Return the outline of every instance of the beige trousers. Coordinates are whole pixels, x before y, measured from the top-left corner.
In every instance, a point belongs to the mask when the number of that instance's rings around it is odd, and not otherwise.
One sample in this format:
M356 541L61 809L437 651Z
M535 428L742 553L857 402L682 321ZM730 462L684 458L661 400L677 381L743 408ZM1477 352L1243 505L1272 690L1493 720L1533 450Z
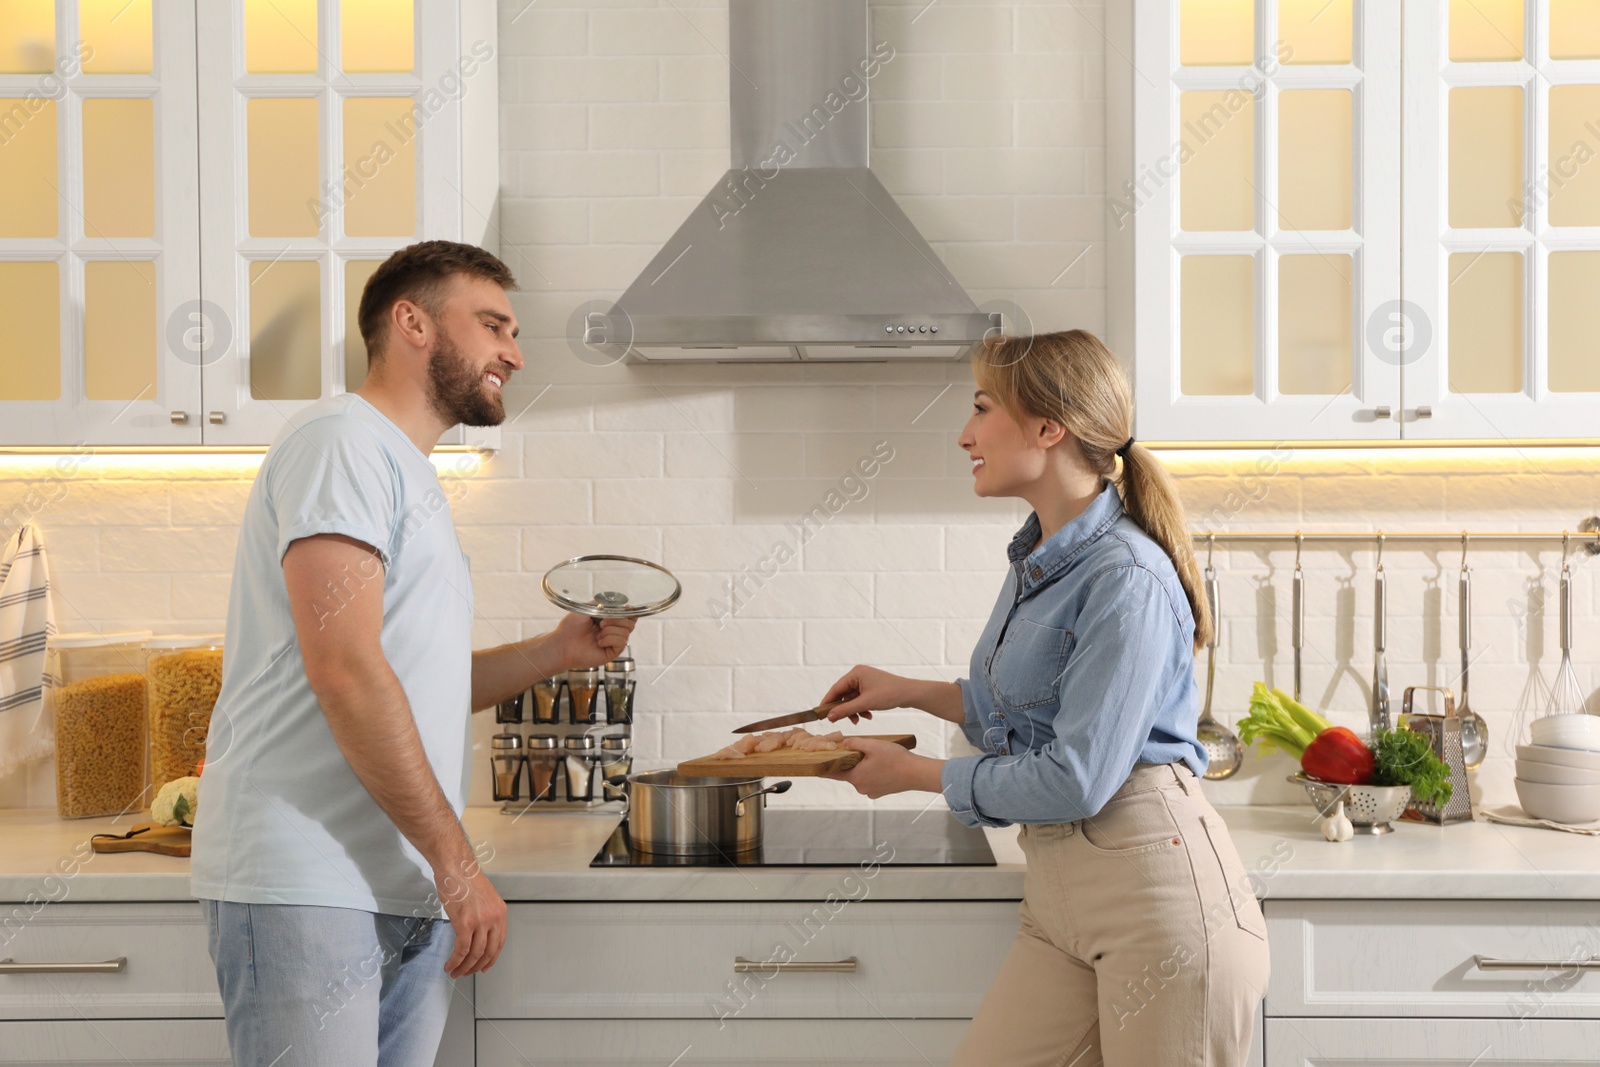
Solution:
M1224 823L1201 793L1197 778L1182 765L1140 765L1097 816L1072 823L1024 826L1021 841L1027 860L1020 933L952 1064L959 1067L1231 1067L1246 1062L1255 1011L1264 994L1269 968L1264 919Z

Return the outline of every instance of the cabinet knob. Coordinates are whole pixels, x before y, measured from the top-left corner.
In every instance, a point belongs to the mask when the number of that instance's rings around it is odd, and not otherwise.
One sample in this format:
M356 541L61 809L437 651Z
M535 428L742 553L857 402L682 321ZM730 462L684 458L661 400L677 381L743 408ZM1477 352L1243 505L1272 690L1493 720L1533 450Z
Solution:
M1392 417L1392 411L1390 406L1386 405L1376 406L1373 412L1374 418L1378 420L1388 419Z
M1415 419L1428 419L1432 417L1433 413L1430 405L1419 405L1415 410Z
M221 411L211 411L208 415L208 422L213 425L223 425L226 421L226 414Z
M170 414L170 420L173 425L182 425L187 423L189 417L187 412L181 411L172 411Z

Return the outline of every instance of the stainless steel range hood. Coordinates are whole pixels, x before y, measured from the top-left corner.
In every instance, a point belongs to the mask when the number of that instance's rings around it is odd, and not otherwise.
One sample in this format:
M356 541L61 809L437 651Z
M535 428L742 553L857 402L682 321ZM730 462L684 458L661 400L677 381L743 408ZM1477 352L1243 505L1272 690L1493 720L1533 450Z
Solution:
M954 359L1001 321L980 311L869 168L870 128L868 98L872 81L895 56L890 43L869 40L867 0L730 0L731 167L612 308L586 316L584 342L603 351L642 360L734 361Z

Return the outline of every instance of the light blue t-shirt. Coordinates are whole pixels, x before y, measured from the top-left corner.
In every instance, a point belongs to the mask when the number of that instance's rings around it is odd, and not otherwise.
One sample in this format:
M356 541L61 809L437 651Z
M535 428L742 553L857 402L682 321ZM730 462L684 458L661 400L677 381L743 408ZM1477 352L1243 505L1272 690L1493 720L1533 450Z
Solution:
M292 541L319 534L340 533L374 547L384 564L346 575L328 589L318 608L318 618L336 613L358 596L383 596L382 649L404 688L432 771L459 817L468 793L473 598L467 559L459 546L449 505L431 462L394 424L361 397L347 393L316 403L295 416L266 455L246 504L232 578L221 691L212 717L193 839L191 890L197 897L238 902L331 906L391 914L440 916L431 869L367 792L341 752L309 683L288 602L282 560Z

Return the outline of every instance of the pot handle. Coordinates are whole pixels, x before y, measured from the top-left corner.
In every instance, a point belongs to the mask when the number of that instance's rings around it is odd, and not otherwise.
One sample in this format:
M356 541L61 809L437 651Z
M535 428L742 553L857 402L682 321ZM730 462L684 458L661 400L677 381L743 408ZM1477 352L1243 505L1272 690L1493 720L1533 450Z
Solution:
M605 784L620 790L624 808L623 813L624 819L631 810L631 790L626 788L631 782L631 776L626 774L612 775L604 779Z
M780 794L789 790L792 786L792 780L783 780L753 792L738 797L735 807L735 817L743 817L745 810L745 801L767 794Z

